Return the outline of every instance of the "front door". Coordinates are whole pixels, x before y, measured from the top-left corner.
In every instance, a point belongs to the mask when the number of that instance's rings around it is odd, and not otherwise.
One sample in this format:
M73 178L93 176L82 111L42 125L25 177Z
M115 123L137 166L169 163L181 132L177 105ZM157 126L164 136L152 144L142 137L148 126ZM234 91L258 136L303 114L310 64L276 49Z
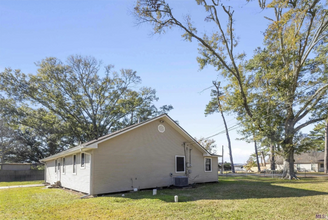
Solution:
M57 168L57 181L61 181L61 168L60 163L58 163Z

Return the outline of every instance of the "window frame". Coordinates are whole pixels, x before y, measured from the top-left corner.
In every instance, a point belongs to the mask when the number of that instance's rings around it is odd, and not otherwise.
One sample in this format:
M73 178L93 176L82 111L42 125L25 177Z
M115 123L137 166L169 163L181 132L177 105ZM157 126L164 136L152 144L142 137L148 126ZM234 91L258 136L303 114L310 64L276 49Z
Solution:
M55 169L55 173L57 173L57 165L58 163L56 158L55 163L55 167L54 165Z
M80 155L80 167L81 169L85 169L86 167L86 163L85 162L86 158L86 154L84 153L82 153ZM82 162L82 154L84 155L83 161L83 165Z
M72 163L73 171L72 169L74 175L75 174L76 176L76 172L77 170L76 171L77 166L76 168L76 163L77 161L76 160L77 158L75 153L72 157Z
M175 155L175 173L185 173L186 171L185 156L179 155ZM177 167L178 163L177 165L177 159L178 157L182 157L183 159L183 166L184 170L183 171L179 171L177 170L178 166Z
M208 157L205 157L204 160L204 171L207 172L212 172L213 170L212 162L212 158ZM206 170L207 166L206 168L206 163L209 158L210 162L210 170Z
M65 165L66 162L66 158L64 156L62 159L62 173L65 174L66 172L65 173L66 170L66 166L65 168L66 163Z

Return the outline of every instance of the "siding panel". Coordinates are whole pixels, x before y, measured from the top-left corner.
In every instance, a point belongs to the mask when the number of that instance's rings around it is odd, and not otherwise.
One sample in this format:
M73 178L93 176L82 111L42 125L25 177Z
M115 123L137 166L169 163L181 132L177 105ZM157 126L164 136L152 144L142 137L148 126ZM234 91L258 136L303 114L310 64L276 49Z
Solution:
M105 193L131 190L136 187L140 189L167 186L173 184L173 177L184 175L175 173L175 155L184 155L183 142L188 142L167 123L164 123L165 129L165 133L160 133L157 128L160 121L155 121L99 144L98 148L94 152L94 178L93 182L94 194L98 194ZM212 172L204 172L204 160L203 153L193 146L187 143L188 148L192 148L192 162L191 173L189 179L189 183L196 182L209 182L218 180L217 165L217 158L212 158ZM170 175L172 172L173 176Z
M63 187L75 190L86 193L90 193L90 155L85 154L85 168L80 167L80 153L76 155L76 174L73 173L73 155L67 156L65 158L65 173L63 173L63 165L62 158L58 160L61 164L60 177L61 184ZM58 180L59 180L59 173L55 171L55 160L46 162L46 182L52 184Z

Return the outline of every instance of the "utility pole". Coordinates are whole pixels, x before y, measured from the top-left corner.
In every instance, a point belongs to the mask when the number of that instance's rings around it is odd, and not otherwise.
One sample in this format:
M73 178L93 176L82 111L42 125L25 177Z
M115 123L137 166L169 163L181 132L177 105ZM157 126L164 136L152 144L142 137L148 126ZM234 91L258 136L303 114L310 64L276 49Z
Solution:
M325 131L325 145L324 160L324 173L328 174L328 119L326 120Z
M223 174L224 170L224 161L223 163L224 159L224 147L222 144L222 155L221 168L221 174Z
M258 170L258 172L261 172L259 161L257 147L256 140L254 140L255 151L257 164Z

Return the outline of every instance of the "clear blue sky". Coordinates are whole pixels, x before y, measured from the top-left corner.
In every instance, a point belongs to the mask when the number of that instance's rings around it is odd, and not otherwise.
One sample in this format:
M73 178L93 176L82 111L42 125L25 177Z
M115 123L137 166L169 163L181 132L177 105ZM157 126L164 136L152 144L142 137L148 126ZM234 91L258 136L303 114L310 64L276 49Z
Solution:
M210 90L200 93L204 89L211 86L211 80L224 80L210 67L200 71L196 59L198 55L197 48L197 42L185 42L180 36L184 33L179 29L172 29L164 35L151 35L151 27L145 24L140 26L136 26L136 20L131 13L136 1L121 0L99 1L83 1L73 0L69 1L31 0L27 1L0 0L0 72L6 67L20 69L25 73L35 73L37 68L34 63L50 56L64 60L70 55L78 54L83 55L90 55L102 60L104 64L113 64L116 70L127 68L136 70L142 79L142 86L149 86L156 89L159 99L158 106L165 104L171 104L175 108L169 114L174 120L178 120L181 126L194 137L207 137L225 129L219 114L204 117L205 106L210 99ZM237 51L247 53L250 58L256 46L262 46L263 34L268 22L264 17L264 13L260 10L255 1L248 4L244 0L228 1L235 11L235 20L237 35L241 38ZM204 10L193 1L180 1L174 1L174 13L178 16L190 14L200 28L200 33L211 33L215 28L204 22ZM235 139L240 137L234 129L231 134L234 162L245 162L254 150L253 144L249 144ZM221 154L221 146L225 145L225 160L229 161L225 134L214 137L219 148L217 153ZM238 124L233 115L227 115L228 127Z

